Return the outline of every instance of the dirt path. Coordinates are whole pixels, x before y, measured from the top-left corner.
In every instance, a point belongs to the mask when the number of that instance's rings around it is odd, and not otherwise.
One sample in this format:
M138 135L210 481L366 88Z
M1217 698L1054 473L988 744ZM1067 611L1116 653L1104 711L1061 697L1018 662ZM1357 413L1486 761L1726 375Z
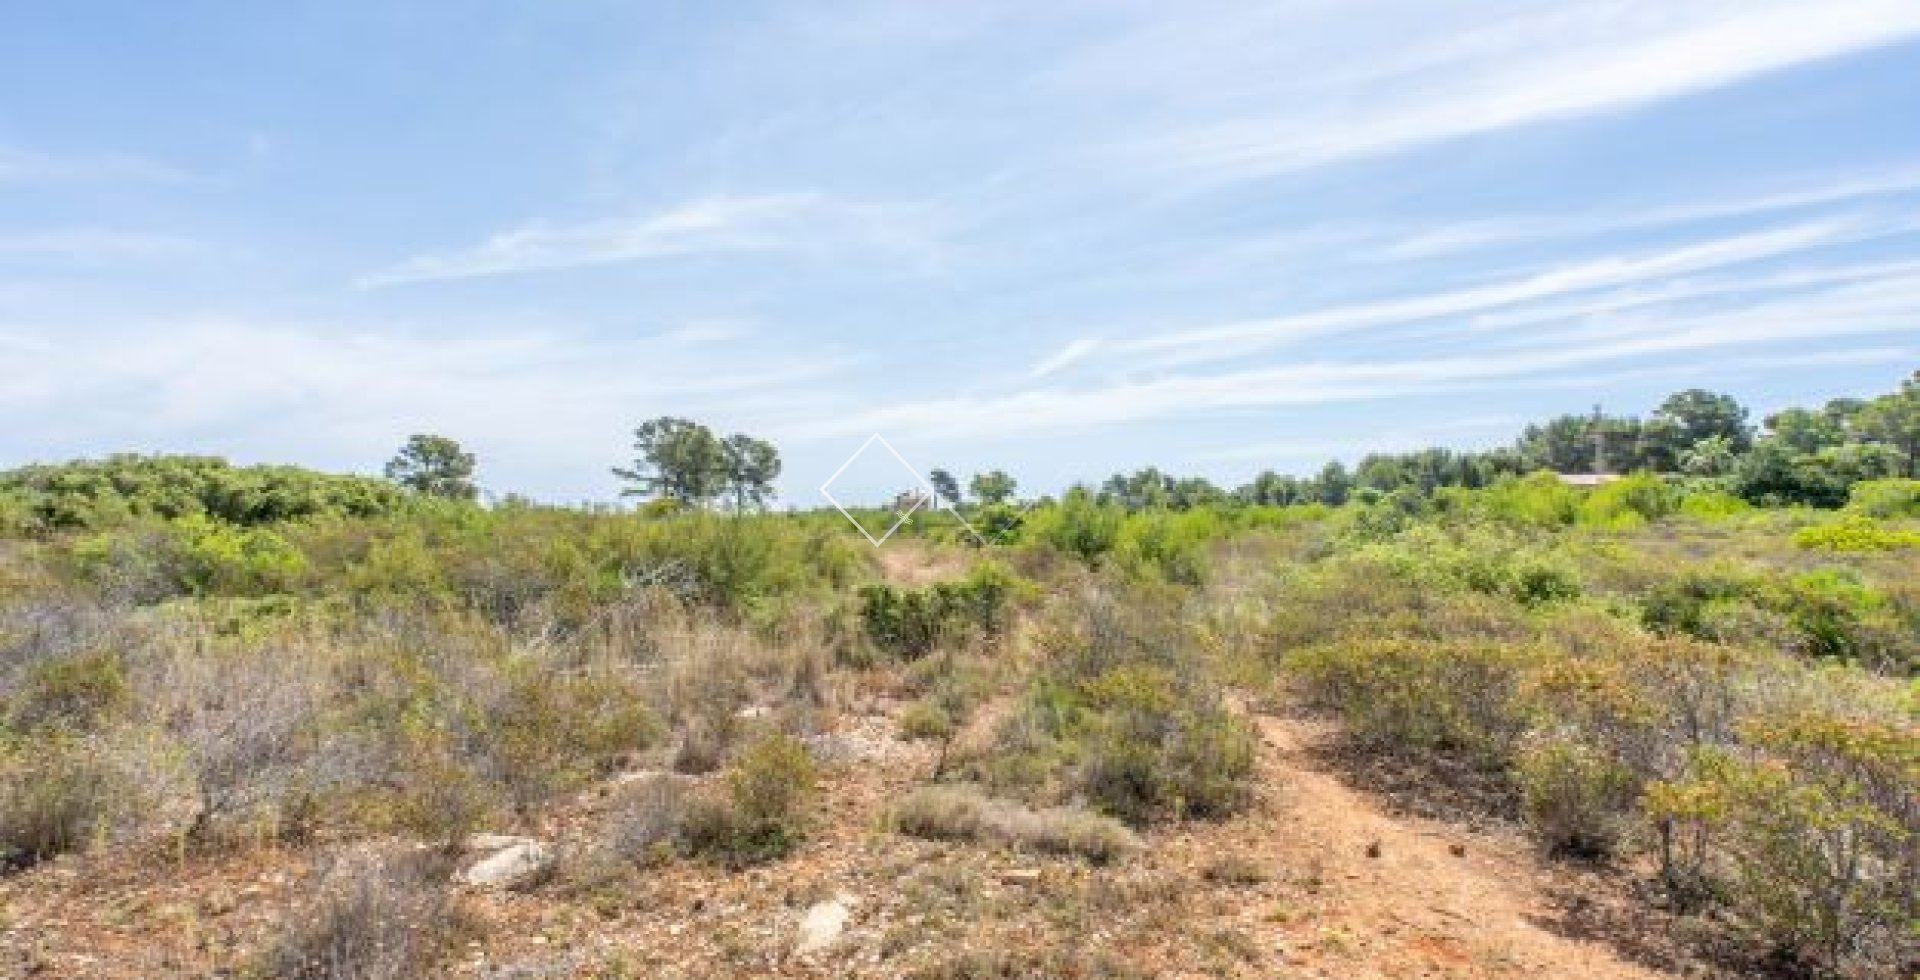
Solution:
M1552 929L1557 912L1546 896L1547 873L1525 840L1471 833L1447 824L1386 814L1375 800L1346 786L1317 762L1311 750L1331 732L1318 722L1263 716L1257 720L1264 742L1259 779L1283 799L1273 844L1283 865L1309 869L1323 902L1312 913L1320 939L1299 950L1295 965L1320 967L1329 977L1430 977L1651 978L1664 976L1623 960L1609 947L1562 936Z

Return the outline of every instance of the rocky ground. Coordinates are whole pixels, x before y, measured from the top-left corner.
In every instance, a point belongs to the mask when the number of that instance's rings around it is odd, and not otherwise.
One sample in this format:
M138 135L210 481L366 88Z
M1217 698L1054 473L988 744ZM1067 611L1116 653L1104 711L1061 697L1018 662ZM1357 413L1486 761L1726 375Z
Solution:
M1628 961L1608 942L1598 912L1616 886L1595 876L1543 863L1526 840L1498 827L1477 830L1393 813L1386 801L1350 787L1324 763L1328 728L1307 719L1261 716L1261 797L1249 813L1218 824L1192 824L1148 835L1145 852L1117 866L906 838L885 829L888 803L925 779L935 762L930 746L897 740L886 704L831 733L821 819L810 841L784 862L736 873L685 860L589 883L568 872L569 853L593 835L618 778L553 812L523 835L470 841L455 880L463 923L450 974L497 978L565 977L1132 976L1161 977L1648 977L1668 975ZM293 906L314 854L256 845L217 854L172 852L160 846L66 858L0 881L0 935L10 976L139 977L223 975L245 962Z

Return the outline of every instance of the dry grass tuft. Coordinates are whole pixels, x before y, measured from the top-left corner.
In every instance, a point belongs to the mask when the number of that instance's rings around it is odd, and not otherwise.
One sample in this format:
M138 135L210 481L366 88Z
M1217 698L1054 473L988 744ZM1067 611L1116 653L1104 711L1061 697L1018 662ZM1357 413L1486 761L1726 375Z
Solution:
M914 791L899 803L892 814L900 832L928 839L999 843L1046 853L1076 856L1100 865L1120 860L1142 847L1139 838L1121 822L1077 808L1063 807L1033 810L1014 802L987 797L970 786L927 786Z

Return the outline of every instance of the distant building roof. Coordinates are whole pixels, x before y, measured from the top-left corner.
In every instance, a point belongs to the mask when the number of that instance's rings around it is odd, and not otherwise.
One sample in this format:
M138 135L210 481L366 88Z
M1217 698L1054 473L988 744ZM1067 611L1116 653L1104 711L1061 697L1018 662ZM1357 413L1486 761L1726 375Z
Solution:
M1572 486L1597 486L1616 481L1622 478L1622 474L1610 473L1578 474L1560 473L1559 478L1564 484Z

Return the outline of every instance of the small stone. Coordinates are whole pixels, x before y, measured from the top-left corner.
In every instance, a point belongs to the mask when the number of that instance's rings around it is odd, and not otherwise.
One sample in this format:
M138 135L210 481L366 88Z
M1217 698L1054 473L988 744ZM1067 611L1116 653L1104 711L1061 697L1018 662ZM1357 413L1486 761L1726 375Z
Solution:
M1380 841L1376 840L1368 844L1365 851L1367 857L1372 858L1380 858L1382 851L1382 846Z
M534 882L552 868L554 859L551 847L536 841L527 841L501 849L466 869L460 876L460 880L468 884L505 889L520 887Z
M1455 857L1464 857L1466 852L1466 846L1462 843L1457 842L1450 845L1450 853Z
M831 900L818 903L809 908L802 919L799 927L800 937L797 949L801 953L813 953L826 949L837 941L843 932L855 898L842 892Z

